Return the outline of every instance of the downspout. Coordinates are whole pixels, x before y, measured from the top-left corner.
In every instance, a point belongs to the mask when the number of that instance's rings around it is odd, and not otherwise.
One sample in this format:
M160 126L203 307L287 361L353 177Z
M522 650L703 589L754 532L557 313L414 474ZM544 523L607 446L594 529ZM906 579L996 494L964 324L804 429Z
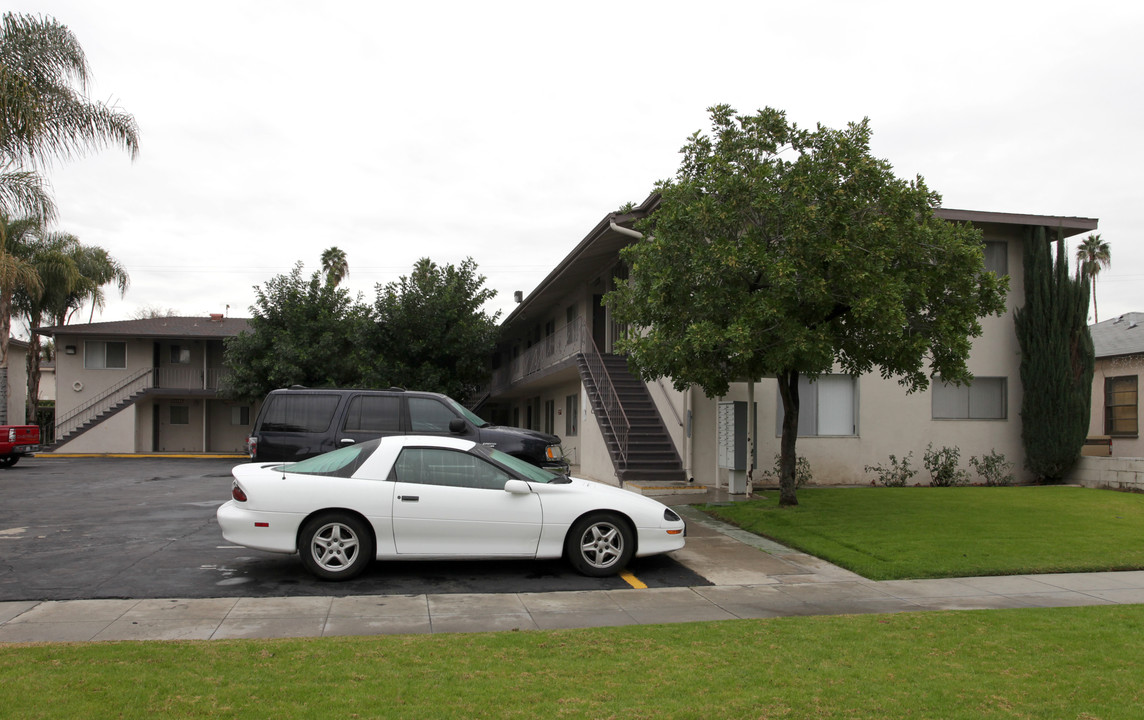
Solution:
M609 225L610 229L615 232L638 240L643 240L643 234L635 230L629 228L625 228L617 224L614 220L610 220Z

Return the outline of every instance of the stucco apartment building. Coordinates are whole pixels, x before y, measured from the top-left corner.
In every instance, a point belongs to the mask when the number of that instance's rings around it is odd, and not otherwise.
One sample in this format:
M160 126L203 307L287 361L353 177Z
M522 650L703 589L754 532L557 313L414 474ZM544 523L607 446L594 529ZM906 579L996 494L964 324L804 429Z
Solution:
M727 486L730 469L744 463L747 384L735 383L725 397L708 399L698 387L676 392L668 378L645 384L627 372L625 360L612 354L615 341L626 329L616 324L600 299L625 272L617 252L640 237L632 224L656 210L660 198L655 193L632 212L607 214L504 320L488 395L481 411L494 421L554 432L561 436L566 454L583 476L615 484L637 480ZM986 267L1011 278L1006 312L982 320L984 334L975 340L968 365L976 378L970 387L934 383L928 391L906 394L893 378L829 374L802 384L798 453L809 461L816 483L870 483L874 477L863 468L911 453L918 469L928 444L961 448L962 461L993 451L1003 454L1022 472L1020 353L1014 326L1014 309L1023 305L1023 241L1029 228L1043 225L1068 237L1097 228L1096 219L943 209L935 213L947 221L971 223L983 231ZM781 404L774 379L760 378L755 388L759 467L768 470L780 448Z
M39 328L35 331L56 340L56 443L52 450L59 452L187 452L228 453L241 452L258 407L224 398L219 391L227 373L223 361L224 340L248 329L246 318L225 318L221 314L208 317L168 317Z

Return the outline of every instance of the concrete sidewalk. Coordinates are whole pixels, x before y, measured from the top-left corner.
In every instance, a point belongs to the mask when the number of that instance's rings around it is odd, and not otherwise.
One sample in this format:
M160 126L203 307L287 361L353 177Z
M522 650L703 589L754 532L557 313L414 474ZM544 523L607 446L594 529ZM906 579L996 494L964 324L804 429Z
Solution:
M263 638L552 629L828 614L879 613L927 610L986 609L1144 603L1144 571L965 578L875 582L706 517L688 506L675 508L688 519L688 545L672 556L714 585L680 588L513 594L442 594L403 596L303 597L200 599L97 600L0 603L0 642L60 642Z

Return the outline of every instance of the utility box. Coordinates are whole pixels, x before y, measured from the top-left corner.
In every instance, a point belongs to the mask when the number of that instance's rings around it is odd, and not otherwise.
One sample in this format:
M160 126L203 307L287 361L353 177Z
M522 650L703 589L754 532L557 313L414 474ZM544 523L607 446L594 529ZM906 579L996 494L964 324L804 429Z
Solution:
M747 492L748 442L748 422L747 403L740 401L728 401L718 403L717 421L718 467L728 469L728 492L732 494L743 494Z

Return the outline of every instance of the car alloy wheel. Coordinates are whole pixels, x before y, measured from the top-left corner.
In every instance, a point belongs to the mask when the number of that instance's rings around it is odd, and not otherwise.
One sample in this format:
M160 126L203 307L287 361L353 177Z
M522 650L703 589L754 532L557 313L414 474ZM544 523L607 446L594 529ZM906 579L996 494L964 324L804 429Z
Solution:
M304 525L300 534L299 549L302 562L311 573L323 579L340 580L350 579L360 574L370 562L374 553L372 537L364 523L352 515L341 513L329 513L312 519Z
M566 553L572 565L581 574L599 577L613 575L626 566L634 551L634 538L627 522L614 513L599 513L579 519L572 527L566 541Z

